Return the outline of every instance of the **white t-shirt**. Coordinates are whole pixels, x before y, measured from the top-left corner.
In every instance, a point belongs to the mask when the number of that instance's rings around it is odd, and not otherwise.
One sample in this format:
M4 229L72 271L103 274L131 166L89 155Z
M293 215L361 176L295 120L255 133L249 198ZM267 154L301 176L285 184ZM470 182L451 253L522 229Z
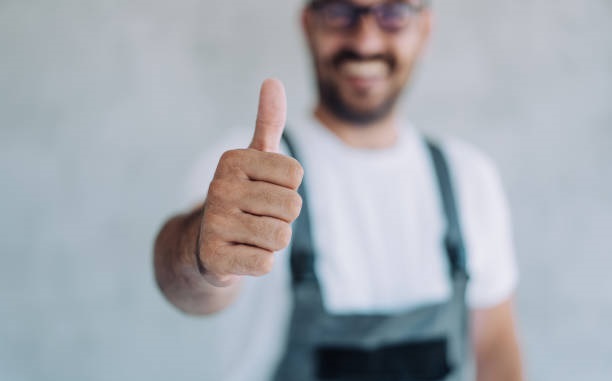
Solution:
M316 268L326 307L331 313L370 312L397 312L448 299L451 293L447 258L443 246L445 221L435 172L421 134L408 124L400 128L398 142L391 148L379 150L356 149L346 145L332 133L312 118L288 127L304 168L312 223L313 238L317 256ZM442 140L442 148L450 164L467 252L467 265L470 276L466 300L471 308L485 308L501 303L511 296L517 284L517 273L508 207L497 172L489 160L470 146L455 140ZM273 272L261 278L246 277L240 298L229 308L210 320L221 330L226 326L228 334L220 336L235 343L224 342L228 351L237 350L239 363L220 371L224 380L268 380L282 353L291 305L289 249L278 252ZM220 156L225 150L246 147L251 139L251 131L234 134L202 156L195 167L188 186L189 206L202 202Z

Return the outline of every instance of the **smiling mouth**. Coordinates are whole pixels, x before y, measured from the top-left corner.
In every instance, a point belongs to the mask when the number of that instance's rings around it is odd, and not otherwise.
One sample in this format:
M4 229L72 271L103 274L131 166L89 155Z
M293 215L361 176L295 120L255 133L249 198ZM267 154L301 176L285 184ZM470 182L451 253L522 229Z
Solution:
M339 68L341 74L349 78L367 80L376 80L385 78L389 73L389 65L380 60L370 61L360 61L348 60L341 64Z

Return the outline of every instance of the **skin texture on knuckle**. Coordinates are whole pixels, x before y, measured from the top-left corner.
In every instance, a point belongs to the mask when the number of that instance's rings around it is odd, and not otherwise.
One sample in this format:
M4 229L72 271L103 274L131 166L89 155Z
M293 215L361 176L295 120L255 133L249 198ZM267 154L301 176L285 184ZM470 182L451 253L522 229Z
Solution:
M288 246L291 240L292 234L292 230L290 224L284 223L277 229L275 243L275 251L281 250Z
M223 257L220 252L221 244L213 238L209 238L201 245L200 254L200 259L203 266L206 272L217 274L222 274L222 269L221 263Z
M215 273L222 274L227 272L228 249L230 246L231 237L227 236L234 229L235 221L230 217L209 213L208 219L206 219L202 228L202 247L201 251L202 261L205 268Z
M210 203L216 204L223 200L227 193L226 188L224 181L217 178L212 180L209 186L207 200L207 204L212 204Z
M233 212L239 209L239 204L245 193L245 187L244 182L230 179L223 179L215 178L211 183L209 187L206 205L209 210L218 213L220 212L224 214L229 215Z
M255 257L253 267L251 271L253 276L263 276L271 272L273 268L275 259L274 255L271 253L258 253Z
M264 256L264 259L261 265L262 275L263 275L267 274L271 272L273 268L275 260L275 258L273 254L269 254Z
M211 270L206 269L206 270L203 274L204 279L210 284L216 287L220 288L224 288L229 287L236 283L238 278L237 276L230 272L215 272Z
M230 150L224 152L221 157L216 171L215 173L215 177L222 177L243 172L242 168L245 162L250 159L249 150L243 149L236 149Z
M276 251L282 249L286 233L283 232L283 225L288 225L286 222L272 218L256 217L249 220L249 229L253 237L252 243L265 250L272 251Z
M218 228L224 225L224 221L220 212L224 209L222 200L209 194L205 204L205 210L203 216L201 228L201 239L208 241L214 238L217 234Z
M231 246L225 244L221 244L211 251L210 260L203 264L205 268L204 276L210 283L218 287L226 287L235 282L239 274L244 274L243 266L240 256L236 253L232 252Z
M265 243L265 249L272 250L276 250L277 244L277 236L278 226L276 222L271 218L257 218L254 227L254 229L258 235Z
M259 193L258 198L260 198L263 203L267 205L271 205L275 203L277 199L277 194L272 189L268 188L263 188Z
M297 192L293 192L290 196L285 199L283 203L283 207L287 213L289 222L293 221L299 216L302 207L303 201L301 197Z
M240 150L234 149L236 150L231 150L225 151L222 155L220 159L220 163L224 165L232 166L236 164L240 159Z
M225 272L235 274L248 274L249 266L245 264L245 259L234 249L228 249L223 256L223 263Z
M294 197L292 203L292 221L298 218L302 209L303 201L302 197L296 192L295 191Z
M232 247L227 247L223 254L224 260L223 265L224 273L231 274L230 276L240 275L261 276L267 274L272 268L274 258L272 252L245 245L239 245Z
M245 238L248 233L253 231L249 221L249 216L237 209L230 210L228 209L223 209L211 214L211 219L206 222L206 228L210 238L217 242L219 246L225 246L231 243L240 243L244 242Z
M287 177L291 184L293 189L297 189L301 183L303 178L304 172L303 168L299 162L293 158L289 158L292 160L290 160L287 172Z

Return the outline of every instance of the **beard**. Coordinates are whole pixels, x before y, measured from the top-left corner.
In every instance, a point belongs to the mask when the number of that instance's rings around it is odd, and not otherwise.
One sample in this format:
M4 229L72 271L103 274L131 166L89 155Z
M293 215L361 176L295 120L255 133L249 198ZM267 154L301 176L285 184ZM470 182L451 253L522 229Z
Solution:
M366 109L359 107L354 107L344 100L336 84L326 81L319 80L318 83L319 98L322 104L336 117L344 121L357 125L366 126L382 120L390 114L398 100L400 93L396 92L387 97L382 103L375 107L370 109Z
M369 108L359 107L350 104L342 95L337 83L330 79L323 78L317 67L317 85L319 98L323 106L331 112L336 117L346 122L361 126L367 126L383 119L389 115L392 111L399 98L403 86L392 90L378 105ZM388 55L379 55L367 57L361 56L354 52L349 50L342 50L332 57L331 64L337 73L340 67L346 60L359 61L380 61L385 63L389 68L389 73L393 73L396 67L396 62L394 58Z

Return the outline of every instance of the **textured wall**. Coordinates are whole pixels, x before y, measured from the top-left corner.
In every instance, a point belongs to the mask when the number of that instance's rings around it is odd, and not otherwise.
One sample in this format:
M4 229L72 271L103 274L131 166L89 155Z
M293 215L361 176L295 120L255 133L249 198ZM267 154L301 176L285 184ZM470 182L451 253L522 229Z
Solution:
M156 290L152 277L150 258L153 238L163 218L180 206L178 187L195 155L226 127L252 125L260 80L272 74L286 81L291 115L297 115L312 100L308 61L297 26L298 0L211 2L192 0L161 1L57 0L0 0L0 380L94 380L151 379L213 380L205 365L223 354L206 347L207 339L221 333L203 328L200 320L184 317L168 306ZM410 116L422 129L465 137L486 150L499 165L513 207L522 276L519 300L519 315L529 374L533 380L609 380L611 375L612 261L609 233L612 229L612 175L612 2L608 0L571 1L567 0L504 1L436 1L438 17L434 39L415 86L405 101Z

